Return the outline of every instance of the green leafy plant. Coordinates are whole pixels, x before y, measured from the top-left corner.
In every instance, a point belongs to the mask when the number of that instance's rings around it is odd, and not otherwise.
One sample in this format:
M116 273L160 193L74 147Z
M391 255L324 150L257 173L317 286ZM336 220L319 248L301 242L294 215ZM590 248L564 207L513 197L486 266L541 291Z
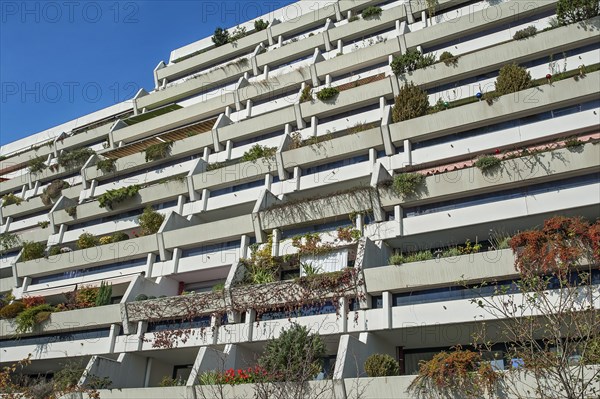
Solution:
M398 96L396 97L394 106L392 110L392 118L394 123L422 116L427 115L430 106L427 93L419 87L412 83L407 84L400 88Z
M304 89L302 91L299 102L301 103L309 101L313 100L311 92L312 88L310 85L305 85Z
M0 255L4 255L7 251L18 246L21 242L19 236L13 233L5 232L0 234Z
M58 198L61 194L63 189L70 187L69 183L59 179L54 180L45 188L40 196L42 203L47 206L51 204L54 199Z
M143 236L155 234L157 233L165 218L165 216L155 210L151 206L147 206L144 210L142 214L139 218L139 223L141 230L141 235Z
M48 221L41 221L37 223L40 228L43 229L47 228L49 226L50 222Z
M112 209L116 205L121 202L129 198L136 196L141 188L141 185L132 185L124 187L117 189L109 190L103 194L98 197L99 207L103 208Z
M526 69L514 64L507 64L501 68L495 85L496 86L495 95L500 96L524 90L532 86L532 81L530 73Z
M20 262L24 262L32 260L39 259L44 257L45 247L45 243L37 242L25 241L23 244L22 254L19 260Z
M229 43L234 43L238 40L246 36L247 35L246 28L242 26L237 26L229 37Z
M167 142L163 142L155 144L150 146L145 149L145 158L146 162L154 161L165 158L169 155L173 142L169 141Z
M408 263L433 259L433 254L428 249L423 251L414 252L406 254L395 254L391 256L388 260L390 264L399 265L404 263Z
M312 276L317 274L320 273L321 269L320 267L316 266L309 262L302 262L301 264L302 272L303 270L305 276Z
M369 377L375 377L394 376L399 375L399 365L397 361L391 356L387 354L373 354L368 357L365 362L364 367L365 371Z
M109 158L98 161L96 164L96 169L101 171L106 174L111 173L115 171L115 167L116 161L115 159L114 159Z
M76 214L77 206L68 206L70 207L66 207L65 210L68 215L72 217L76 217Z
M44 170L47 166L44 161L45 160L41 157L31 158L28 164L30 174L31 173L38 173Z
M378 17L381 15L382 11L381 7L375 6L369 6L363 10L361 14L363 19L368 19Z
M339 95L339 91L337 88L333 87L327 87L322 89L316 94L318 100L325 101L332 100L338 96Z
M269 22L262 19L259 19L254 21L254 28L256 32L264 30L269 26Z
M50 314L54 311L53 305L46 304L42 304L33 307L27 308L18 314L15 319L15 325L16 323L15 332L18 334L22 334L32 330L38 324L42 323L49 318Z
M322 367L322 359L325 354L325 344L318 334L311 335L307 328L294 323L287 330L283 330L278 338L274 338L267 342L263 355L259 358L259 363L270 375L278 376L281 381L301 381L310 379L310 376L314 376L320 372Z
M444 63L446 66L455 65L457 64L458 60L458 56L454 56L451 52L445 51L439 56L439 61Z
M600 14L600 6L597 0L559 0L557 4L557 17L558 21L561 25L565 25L574 23L592 18Z
M256 144L247 151L242 155L241 160L244 162L249 161L256 162L256 160L263 158L271 158L275 155L277 148L273 147L262 146L258 144Z
M221 282L216 284L211 288L212 292L218 293L223 292L225 288L225 283L223 282Z
M215 45L215 47L219 47L226 44L230 42L229 32L223 28L217 27L215 30L213 35L211 39L212 41Z
M513 37L514 40L522 40L531 37L535 36L537 33L537 28L533 25L526 28L525 28L516 32Z
M102 281L100 286L98 292L95 303L95 306L103 306L107 305L111 303L112 293L112 284L108 284L103 281Z
M159 384L160 387L170 387L175 386L184 385L183 381L179 379L175 379L168 376L163 376L163 377Z
M8 193L2 197L2 206L7 206L11 205L16 204L17 206L21 204L23 200L12 193Z
M499 158L489 155L485 155L480 157L475 161L474 165L481 170L484 174L488 174L494 171L500 166L501 162Z
M64 151L59 155L58 160L58 164L66 169L74 169L83 166L90 156L95 154L95 151L90 148L85 147L69 151Z
M435 57L432 53L426 56L419 51L415 49L412 49L401 55L394 58L390 66L391 66L392 70L397 76L403 74L415 71L415 70L427 67L435 63Z
M22 302L18 301L13 301L13 302L4 306L0 309L0 318L3 319L12 319L16 317L20 313L25 310L25 306Z
M406 196L414 195L418 193L419 188L425 181L425 175L420 174L416 173L402 173L395 176L392 184L392 188L395 193L399 195Z
M356 21L360 19L360 16L356 15L352 15L349 19L348 17L348 22L350 23Z
M99 242L98 238L94 235L90 233L84 233L79 236L79 237L76 244L78 249L85 249L97 246Z

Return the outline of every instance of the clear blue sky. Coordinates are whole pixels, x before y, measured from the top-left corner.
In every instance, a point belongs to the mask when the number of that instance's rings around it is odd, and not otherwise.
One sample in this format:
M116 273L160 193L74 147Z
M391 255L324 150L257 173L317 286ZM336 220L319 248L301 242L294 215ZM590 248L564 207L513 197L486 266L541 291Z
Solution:
M50 1L0 0L0 144L5 144L132 97L141 86L150 91L154 85L152 71L161 59L167 62L171 50L211 35L217 26L230 27L293 2L292 0L162 1L84 1Z

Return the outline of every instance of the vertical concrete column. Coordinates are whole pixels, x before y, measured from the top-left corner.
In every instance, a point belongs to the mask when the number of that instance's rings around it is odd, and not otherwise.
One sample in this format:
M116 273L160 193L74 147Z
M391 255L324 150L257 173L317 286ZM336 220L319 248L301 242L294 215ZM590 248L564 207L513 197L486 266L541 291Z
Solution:
M412 9L411 2L409 1L404 4L405 9L405 13L407 17L408 22L412 25L415 21L414 16L412 12Z
M211 151L210 147L205 147L203 151L202 161L203 159L203 161L208 163L209 162L209 158Z
M109 349L109 353L114 353L114 350L116 339L120 332L121 327L117 324L111 324L110 329L109 336L110 340Z
M377 152L374 148L370 148L369 151L369 159L371 172L373 171L375 164L377 160Z
M347 298L343 297L339 300L338 304L339 308L339 314L343 316L338 318L338 333L346 333L348 330L348 317L345 316L349 313L348 312L349 302Z
M271 26L269 25L266 30L267 32L267 37L269 44L269 46L272 46L274 44L274 40L272 32Z
M383 302L384 316L384 320L385 320L384 324L386 329L391 329L393 325L392 314L392 293L387 291L382 293Z
M337 53L339 54L343 54L343 42L341 39L337 41Z
M98 184L98 182L95 178L94 180L92 180L90 187L89 196L88 194L87 198L90 198L94 196L94 193L96 188Z
M246 103L246 118L250 118L252 115L252 100L248 99Z
M283 38L280 34L277 39L277 44L280 48L282 46L283 40Z
M247 332L247 341L252 343L253 339L253 330L255 323L256 316L256 312L254 309L250 309L246 311L245 324L245 329Z
M407 165L408 166L412 165L411 143L409 139L407 139L403 141L404 152L406 157Z
M425 27L428 27L430 25L428 20L426 11L424 9L421 13L421 18L423 22Z
M363 232L364 224L364 216L360 213L358 213L356 217L355 222L356 229L362 232Z
M225 111L224 113L226 117L227 115L228 119L231 115L232 110L231 109L231 105L230 107L229 105L225 107Z
M301 171L301 168L297 166L295 167L294 168L294 174L295 186L294 191L296 191L300 190Z
M226 145L226 150L225 148L226 154L226 158L227 160L231 159L231 153L233 145L233 144L232 140L227 140Z
M265 177L265 188L270 191L271 191L272 181L273 183L273 176L270 174L266 174Z
M394 217L395 221L398 225L399 231L399 236L403 236L403 211L401 206L397 204L394 208Z
M201 203L201 211L206 211L207 207L207 202L210 196L210 191L206 188L202 190Z
M326 87L330 87L331 85L332 79L330 74L327 74L325 78L325 85Z
M279 229L275 229L273 230L272 241L272 251L271 256L280 256L279 247L281 239L281 230Z
M314 138L315 137L317 136L318 118L317 116L312 116L311 119L311 134Z
M270 70L269 65L265 65L263 69L263 77L266 81L268 79Z
M250 238L249 236L245 234L241 236L240 241L240 257L244 258L248 256L247 252L250 244Z

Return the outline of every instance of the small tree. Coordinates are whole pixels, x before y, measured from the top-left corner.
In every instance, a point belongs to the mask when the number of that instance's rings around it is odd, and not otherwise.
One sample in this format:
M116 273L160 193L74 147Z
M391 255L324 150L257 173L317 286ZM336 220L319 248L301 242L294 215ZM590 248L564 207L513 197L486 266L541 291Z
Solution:
M262 19L259 19L254 21L254 27L256 32L261 31L265 29L269 26L269 22Z
M395 376L399 374L399 365L397 361L391 356L387 354L375 354L368 357L364 365L365 371L369 377Z
M215 30L213 35L211 39L217 48L218 47L226 44L229 43L229 32L223 28L217 27Z
M507 64L500 69L497 80L495 84L496 88L496 95L500 96L524 90L532 86L532 79L530 74L526 69L514 64Z
M471 301L486 313L485 317L498 324L496 338L500 342L509 342L506 358L519 360L520 367L507 370L505 388L509 394L517 395L517 386L507 381L519 382L523 376L532 378L531 388L533 396L551 399L596 397L599 393L597 385L600 380L600 369L587 366L600 363L599 343L600 315L596 306L600 298L600 294L593 280L600 260L600 221L591 224L583 219L557 216L545 221L543 229L524 231L511 238L510 245L515 255L515 268L520 277L513 287L499 286L492 296L482 296ZM492 344L484 330L476 338L488 350ZM548 391L550 385L553 389Z
M596 15L600 14L600 6L597 0L559 0L557 4L557 19L561 25L565 25L574 23L595 17Z
M394 123L426 115L430 107L429 105L428 96L426 92L412 83L405 85L401 88L397 97L396 97L394 106L392 110L392 118Z
M112 293L112 284L108 284L103 281L102 281L100 286L98 292L95 302L95 306L103 306L107 305L111 303Z

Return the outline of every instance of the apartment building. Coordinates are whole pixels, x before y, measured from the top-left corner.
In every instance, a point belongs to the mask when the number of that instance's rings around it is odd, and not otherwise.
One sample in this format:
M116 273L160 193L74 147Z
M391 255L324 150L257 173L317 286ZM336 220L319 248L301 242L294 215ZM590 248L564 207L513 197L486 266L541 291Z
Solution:
M366 386L362 397L408 397L404 390L421 361L456 345L470 345L481 311L470 302L476 296L468 286L491 280L508 284L517 277L512 250L497 241L540 225L553 215L580 216L594 222L599 215L599 205L600 16L575 24L555 25L557 0L412 0L300 1L256 19L270 23L265 27L253 20L228 31L237 40L216 47L210 37L172 51L169 62L160 62L153 72L156 87L141 90L132 99L2 147L0 164L1 226L0 292L26 302L39 297L53 308L43 321L24 331L12 319L1 320L0 365L7 365L31 355L27 373L53 375L69 360L82 363L87 373L109 378L111 390L101 390L102 398L198 397L198 377L209 370L252 367L267 341L295 322L323 336L327 353L320 379L336 381L335 398L351 397L351 382L363 374L362 362L372 353L386 353L399 360L402 377ZM315 273L351 274L353 289L322 291L290 306L298 277ZM393 118L394 99L410 81L427 92L432 113L398 122ZM503 66L514 63L526 69L539 86L486 101ZM415 50L437 62L445 51L455 58L396 75L391 65L395 57ZM422 176L418 190L401 195L389 188L396 175L415 173ZM483 154L500 160L500 171L488 174L475 165ZM107 301L86 304L81 296L89 292L95 299L106 284L111 287ZM277 260L265 276L257 272L260 256ZM538 32L525 39L514 39L515 33L534 26ZM166 376L182 385L159 387ZM373 16L361 15L369 6L379 10ZM511 366L501 359L493 364L500 370Z

